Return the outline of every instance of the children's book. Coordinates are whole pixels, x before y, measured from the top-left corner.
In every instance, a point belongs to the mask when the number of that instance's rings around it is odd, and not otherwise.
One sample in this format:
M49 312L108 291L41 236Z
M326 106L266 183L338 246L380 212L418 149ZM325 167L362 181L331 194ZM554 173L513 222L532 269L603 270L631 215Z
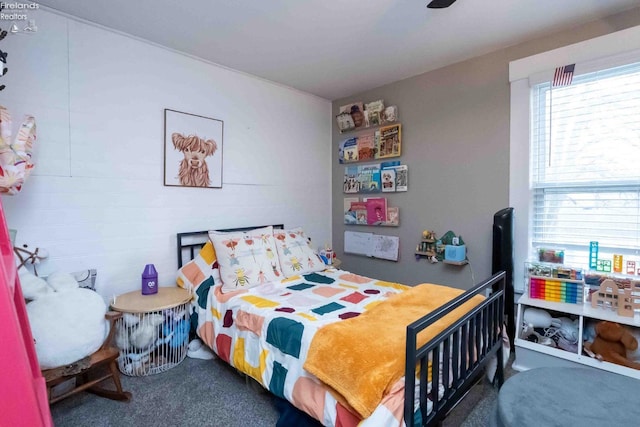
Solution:
M358 193L360 190L360 183L358 179L358 166L345 166L345 171L343 187L343 193Z
M408 165L401 165L394 168L396 176L396 192L401 192L408 191Z
M355 103L342 106L339 108L340 113L350 113L354 127L356 129L364 127L365 123L364 116L364 108L362 102Z
M382 124L382 122L384 111L384 104L383 100L379 100L368 103L364 105L365 111L365 121L367 126L377 126Z
M356 213L353 211L351 211L351 204L355 202L359 202L359 197L344 197L344 224L356 224L357 222Z
M355 129L355 125L352 117L350 113L346 112L342 112L336 116L336 119L340 132L343 132Z
M395 160L391 161L385 161L380 163L381 170L382 169L395 168L395 167L400 165L401 164L400 160Z
M387 220L385 224L385 225L392 226L399 226L399 208L397 207L387 207Z
M374 133L363 135L357 138L358 152L358 160L360 161L373 160L375 157L375 148Z
M339 159L341 163L346 163L355 162L359 160L358 153L358 140L356 137L352 137L343 141L340 145L339 152Z
M380 136L376 153L377 158L398 157L401 155L401 124L395 124L379 128Z
M398 110L397 106L393 105L394 106L389 106L385 108L382 117L383 115L383 124L386 124L396 122L398 119Z
M396 192L396 174L395 169L381 169L381 192Z
M359 202L352 202L350 210L355 213L356 224L361 224L366 225L368 222L367 218L368 216L367 206L366 202L362 202L358 201Z
M360 184L359 188L359 192L364 193L376 193L381 191L380 186L381 186L380 169L379 165L368 165L364 166L360 166L358 169L358 180Z
M367 198L365 202L366 206L367 214L367 224L372 225L382 225L386 223L387 219L387 202L386 198L379 198Z

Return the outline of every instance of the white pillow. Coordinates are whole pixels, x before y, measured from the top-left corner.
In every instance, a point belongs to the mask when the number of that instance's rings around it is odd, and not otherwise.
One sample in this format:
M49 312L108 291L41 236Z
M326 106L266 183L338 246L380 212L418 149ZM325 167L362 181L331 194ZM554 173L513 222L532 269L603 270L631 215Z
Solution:
M309 241L302 228L298 227L290 230L274 230L274 235L279 258L282 271L287 278L297 275L320 271L323 271L326 267L322 260L311 247Z
M219 264L220 274L223 285L221 289L225 292L241 289L246 289L267 283L279 280L283 278L274 239L272 225L244 232L225 232L209 231L209 238L213 243Z

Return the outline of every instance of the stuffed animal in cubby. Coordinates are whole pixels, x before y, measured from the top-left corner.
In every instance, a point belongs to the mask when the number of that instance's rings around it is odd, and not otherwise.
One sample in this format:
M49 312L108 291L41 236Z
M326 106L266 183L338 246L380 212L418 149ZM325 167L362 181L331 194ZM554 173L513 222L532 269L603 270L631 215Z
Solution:
M92 290L80 288L77 281L70 273L53 273L48 276L46 281L21 268L20 273L21 285L25 298L31 301L26 304L26 308L34 341L38 361L41 369L50 369L70 364L89 356L100 348L108 334L109 324L105 317L107 307L102 297Z
M638 342L634 336L624 326L614 322L602 321L595 325L596 335L592 342L585 342L585 349L594 354L598 359L635 369L640 369L640 363L635 362L627 358L627 351L635 351L638 347Z

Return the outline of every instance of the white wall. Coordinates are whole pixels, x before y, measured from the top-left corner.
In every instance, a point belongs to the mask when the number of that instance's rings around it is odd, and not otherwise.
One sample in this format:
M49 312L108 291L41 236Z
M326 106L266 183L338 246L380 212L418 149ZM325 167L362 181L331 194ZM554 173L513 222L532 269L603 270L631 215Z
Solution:
M17 243L48 248L52 256L38 269L43 275L56 270L71 271L94 267L98 269L97 290L106 297L139 288L142 269L147 262L156 264L161 286L173 285L177 266L175 250L176 232L281 223L288 227L302 225L318 246L331 241L331 105L329 101L247 75L220 67L111 31L40 9L33 13L39 29L36 34L7 35L1 46L8 54L9 73L0 79L7 87L0 95L0 104L10 109L16 123L28 112L36 117L38 133L35 155L36 169L20 194L2 197L9 228L18 229ZM167 108L224 120L223 189L163 187L163 112Z

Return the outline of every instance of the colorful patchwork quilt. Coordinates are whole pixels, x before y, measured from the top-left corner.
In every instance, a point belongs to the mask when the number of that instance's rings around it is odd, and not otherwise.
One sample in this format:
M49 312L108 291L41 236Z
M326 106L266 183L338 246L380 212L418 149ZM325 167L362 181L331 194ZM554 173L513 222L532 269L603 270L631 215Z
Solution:
M197 334L221 359L253 378L272 393L287 400L328 426L403 426L404 378L391 385L380 403L369 417L363 421L345 407L328 387L303 368L312 340L318 329L325 325L356 317L394 295L408 289L405 285L372 279L344 271L332 269L295 277L245 290L224 293L212 280L199 286L196 291ZM361 340L367 337L354 337L354 340Z

